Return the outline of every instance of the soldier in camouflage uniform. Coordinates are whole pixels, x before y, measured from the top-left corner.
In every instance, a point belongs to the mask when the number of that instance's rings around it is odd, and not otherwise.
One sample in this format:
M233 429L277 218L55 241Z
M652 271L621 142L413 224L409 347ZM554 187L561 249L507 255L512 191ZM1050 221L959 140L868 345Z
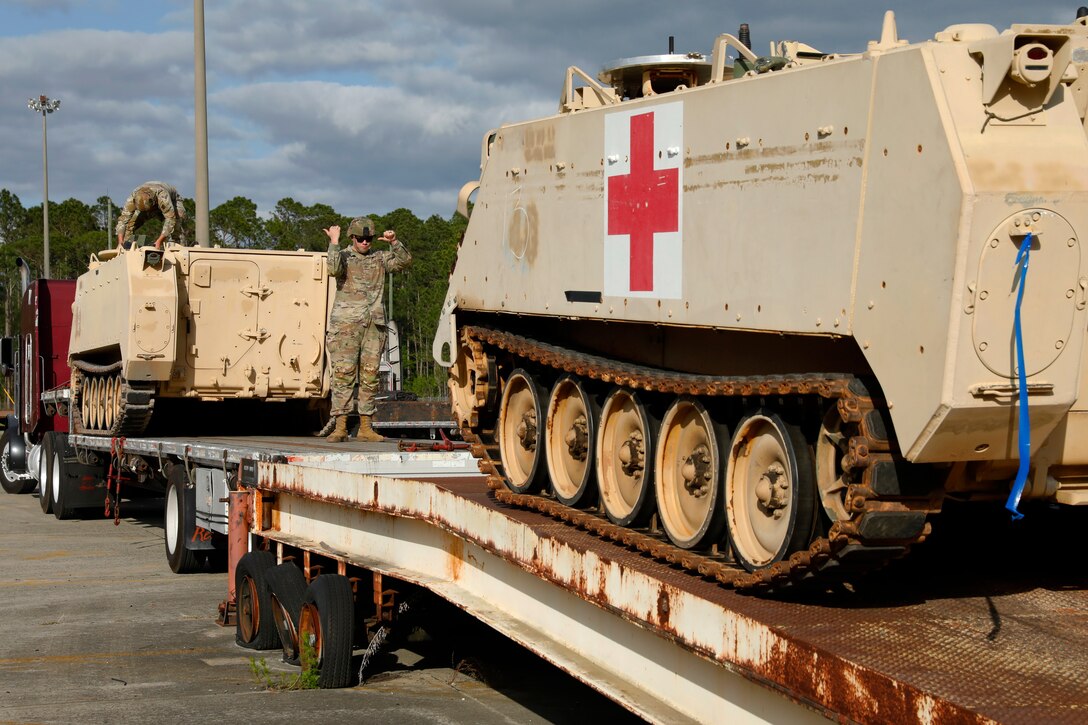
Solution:
M352 241L350 249L339 249L340 228L336 225L324 230L330 241L328 252L328 274L336 280L337 289L327 336L327 350L332 364L333 380L331 413L336 419L336 427L328 437L328 441L339 442L347 439L347 421L353 385L357 374L359 383L358 405L360 416L360 426L357 439L365 441L379 441L383 438L373 430L371 423L375 410L374 397L377 390L380 355L386 339L386 325L383 297L385 274L406 269L411 262L411 255L392 231L385 231L381 239L391 244L391 251L371 250L371 244L374 238L374 223L370 218L361 217L353 220L346 231Z
M165 239L181 243L181 226L179 222L187 217L182 200L174 186L162 182L150 181L138 186L127 199L115 228L119 248L127 242L131 242L135 231L151 218L163 219L162 231L153 244L159 249Z

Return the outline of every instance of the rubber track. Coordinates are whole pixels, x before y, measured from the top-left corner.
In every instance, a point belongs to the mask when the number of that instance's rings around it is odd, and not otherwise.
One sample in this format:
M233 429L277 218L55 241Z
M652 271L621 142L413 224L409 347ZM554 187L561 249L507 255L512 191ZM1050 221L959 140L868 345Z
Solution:
M851 483L846 498L852 518L832 524L827 536L816 538L808 548L768 567L750 573L719 554L702 553L676 547L664 537L615 525L602 514L571 508L542 495L512 493L505 485L495 431L463 425L460 433L469 442L495 498L502 503L534 511L698 575L741 590L768 591L803 583L840 579L844 575L874 570L905 554L911 545L923 541L931 530L928 521L917 536L905 540L866 542L858 533L858 524L866 513L927 509L911 503L878 497L865 482L865 470L874 458L894 453L892 442L882 439L864 422L879 402L870 398L862 381L846 374L822 375L713 376L685 374L629 364L569 350L490 328L465 326L463 336L474 357L484 356L490 347L558 371L634 389L681 395L730 397L812 395L835 401L850 445L843 461Z

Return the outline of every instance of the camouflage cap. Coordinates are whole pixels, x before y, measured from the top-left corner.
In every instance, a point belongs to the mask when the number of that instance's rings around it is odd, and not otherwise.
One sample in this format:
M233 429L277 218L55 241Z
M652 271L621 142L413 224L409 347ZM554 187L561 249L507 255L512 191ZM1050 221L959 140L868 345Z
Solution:
M375 226L372 219L365 217L357 217L351 221L346 232L348 236L354 236L366 238L375 236Z

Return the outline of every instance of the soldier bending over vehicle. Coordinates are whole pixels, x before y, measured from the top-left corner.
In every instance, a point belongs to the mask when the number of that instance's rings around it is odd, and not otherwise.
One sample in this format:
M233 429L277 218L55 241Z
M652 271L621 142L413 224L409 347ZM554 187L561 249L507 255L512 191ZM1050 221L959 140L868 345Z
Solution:
M132 241L135 231L152 218L163 219L162 231L154 243L155 247L160 249L164 240L182 242L180 221L187 217L182 200L174 186L156 181L148 181L136 188L127 199L115 228L119 248Z

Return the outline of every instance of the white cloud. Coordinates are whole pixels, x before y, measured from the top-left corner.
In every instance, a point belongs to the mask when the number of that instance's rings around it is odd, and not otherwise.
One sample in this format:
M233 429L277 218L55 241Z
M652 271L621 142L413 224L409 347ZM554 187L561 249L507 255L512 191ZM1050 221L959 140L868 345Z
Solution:
M458 187L478 172L480 138L497 125L555 113L565 68L574 64L593 74L614 58L665 52L669 35L675 35L677 51L708 50L718 32L736 32L739 22L750 22L756 52L764 52L770 39L795 38L827 51L858 51L879 34L884 6L858 0L800 3L774 0L748 7L708 0L625 0L556 0L545 4L505 0L323 0L216 0L205 5L212 204L240 195L250 197L266 212L282 197L328 203L344 213L383 212L406 205L420 215L451 213ZM177 0L158 6L135 0L17 0L0 38L0 86L9 102L0 103L0 187L16 191L27 205L40 203L41 175L40 120L25 108L25 98L43 93L63 100L61 111L49 117L51 197L93 200L108 188L117 200L146 178L165 178L191 196L194 176L191 3ZM900 35L918 42L954 22L1069 22L1076 4L1044 0L1027 7L1004 0L916 0L898 12ZM27 17L53 18L60 14L68 30L17 31Z

